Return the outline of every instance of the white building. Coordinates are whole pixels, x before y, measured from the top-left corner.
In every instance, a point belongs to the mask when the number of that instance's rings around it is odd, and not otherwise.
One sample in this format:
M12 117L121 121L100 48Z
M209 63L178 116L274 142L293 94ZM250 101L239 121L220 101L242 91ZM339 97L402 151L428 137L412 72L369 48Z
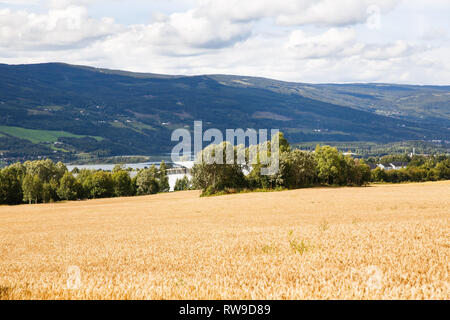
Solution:
M378 164L377 166L382 169L386 171L393 170L397 170L402 169L407 167L408 163L406 162L394 162L390 163Z

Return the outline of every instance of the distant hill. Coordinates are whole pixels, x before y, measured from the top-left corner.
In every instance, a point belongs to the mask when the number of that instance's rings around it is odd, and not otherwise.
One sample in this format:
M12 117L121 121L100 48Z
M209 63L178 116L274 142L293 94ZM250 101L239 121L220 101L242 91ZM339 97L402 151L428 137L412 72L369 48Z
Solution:
M164 154L171 151L170 133L176 128L183 127L192 128L193 120L204 120L204 127L227 128L280 128L291 142L298 143L312 141L358 141L389 142L407 140L450 140L450 86L417 86L378 84L315 84L293 83L253 77L220 75L184 76L173 76L110 70L55 63L27 65L0 65L0 152L5 157L23 158L42 156L65 159L72 159L79 155L100 156Z

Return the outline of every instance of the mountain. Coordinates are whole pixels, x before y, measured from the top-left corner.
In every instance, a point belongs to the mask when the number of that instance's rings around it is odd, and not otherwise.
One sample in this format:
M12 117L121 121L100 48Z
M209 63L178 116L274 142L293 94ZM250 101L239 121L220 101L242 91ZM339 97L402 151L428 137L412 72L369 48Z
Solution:
M161 154L169 152L174 144L170 141L171 132L177 128L184 127L192 129L194 120L203 120L205 129L212 127L224 130L228 128L280 128L291 142L324 141L361 141L388 142L408 140L450 140L450 86L416 86L381 84L310 84L285 82L261 78L222 75L176 76L130 72L54 63L27 65L0 65L0 154L7 158L47 156L64 159L73 159L81 155L101 156Z

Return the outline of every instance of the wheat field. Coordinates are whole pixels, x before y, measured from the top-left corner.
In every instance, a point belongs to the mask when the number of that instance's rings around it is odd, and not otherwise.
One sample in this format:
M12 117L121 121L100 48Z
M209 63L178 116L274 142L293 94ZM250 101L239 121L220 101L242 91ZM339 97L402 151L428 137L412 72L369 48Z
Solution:
M0 207L0 299L449 299L450 215L450 181L418 184L380 185L361 188L320 188L268 193L254 193L205 198L200 198L197 191L155 195L151 196L11 207Z

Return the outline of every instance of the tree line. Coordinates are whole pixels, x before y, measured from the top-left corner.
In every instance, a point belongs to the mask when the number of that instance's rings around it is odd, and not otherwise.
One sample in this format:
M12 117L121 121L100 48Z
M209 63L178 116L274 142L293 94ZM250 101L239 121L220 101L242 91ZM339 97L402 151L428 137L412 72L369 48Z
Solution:
M209 164L205 162L195 164L191 171L192 179L185 177L176 181L174 191L195 189L203 191L203 195L238 192L244 190L253 190L294 189L307 187L328 185L333 186L362 186L372 182L389 182L394 183L411 181L415 182L445 180L450 180L450 156L418 157L408 158L409 164L405 169L387 171L377 168L372 171L366 161L346 156L331 146L317 146L313 153L292 148L280 132L279 141L279 170L273 175L262 175L262 169L267 165L258 157L255 165L249 163L250 153L257 145L245 149L245 158L247 162L243 164ZM0 170L0 204L44 203L65 200L75 200L146 195L170 191L166 164L162 161L158 169L154 165L147 169L140 170L134 178L130 177L129 172L117 164L112 172L88 170L75 170L70 172L62 162L55 163L48 159L13 164ZM216 145L203 149L202 156L206 151L225 152L226 148L220 148ZM377 160L389 161L401 160L403 156L389 156ZM266 147L270 156L271 142L268 140ZM233 147L235 158L240 147Z
M371 173L373 183L374 182L387 182L391 183L412 182L424 182L429 181L450 180L450 159L446 156L428 157L414 156L406 168L385 171L378 167Z
M44 203L65 200L74 200L145 195L154 194L160 192L168 192L170 188L165 163L162 161L158 170L153 164L150 168L140 170L134 178L130 177L129 172L117 164L112 172L88 170L84 169L79 171L75 174L69 172L64 164L60 162L56 163L48 159L36 161L28 161L24 163L16 163L0 170L0 204L12 205L26 203Z
M279 170L274 174L264 176L261 172L264 165L258 155L256 163L249 163L251 150L255 145L245 149L246 159L246 164L225 164L221 165L204 163L195 164L192 170L192 181L194 188L203 190L203 195L207 195L225 192L233 192L237 190L247 189L251 190L260 189L294 189L326 184L340 186L349 185L362 186L371 181L371 171L369 166L362 160L346 157L335 148L328 146L317 146L315 152L308 152L297 149L292 149L282 133L279 133ZM203 157L205 153L224 152L227 147L226 141L221 148L210 146L201 152ZM268 157L271 157L271 141L267 141L265 146L259 144L258 148L264 147L268 152ZM236 158L239 148L235 146L234 150ZM215 147L218 150L207 150Z
M256 164L248 163L251 146L246 149L246 164L228 164L220 165L203 163L195 164L191 172L193 177L192 182L194 188L203 190L203 195L237 192L243 190L274 189L294 189L307 187L328 185L333 186L362 186L372 182L380 182L433 181L450 179L450 160L448 156L434 157L430 158L424 157L416 157L411 160L407 169L385 171L379 168L372 170L368 164L363 159L356 159L339 152L337 148L317 145L314 152L302 151L298 149L292 149L281 132L279 138L279 169L277 173L272 175L262 175L260 170L263 166L258 160ZM220 147L210 146L201 152L201 156L207 153L225 152L227 142ZM268 141L268 149L270 157L270 141ZM239 149L234 147L235 157ZM389 160L386 156L383 160Z

